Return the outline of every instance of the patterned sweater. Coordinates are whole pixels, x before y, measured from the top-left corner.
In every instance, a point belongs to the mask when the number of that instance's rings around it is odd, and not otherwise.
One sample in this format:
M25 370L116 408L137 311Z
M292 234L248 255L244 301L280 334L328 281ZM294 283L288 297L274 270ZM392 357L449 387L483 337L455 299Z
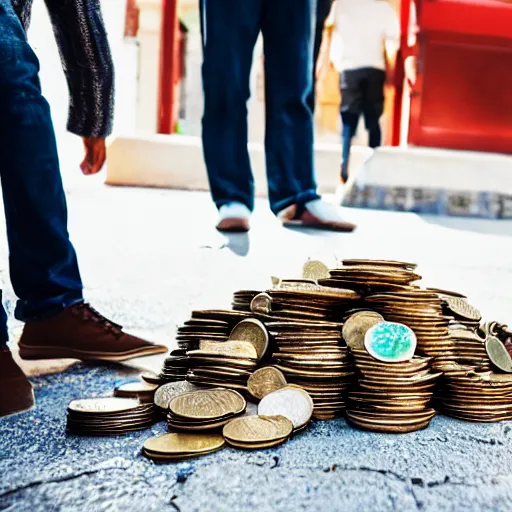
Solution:
M44 0L51 20L70 94L70 101L67 127L69 131L83 137L105 137L111 133L114 108L114 67L100 6L100 0ZM25 29L28 29L33 0L12 0L13 5Z

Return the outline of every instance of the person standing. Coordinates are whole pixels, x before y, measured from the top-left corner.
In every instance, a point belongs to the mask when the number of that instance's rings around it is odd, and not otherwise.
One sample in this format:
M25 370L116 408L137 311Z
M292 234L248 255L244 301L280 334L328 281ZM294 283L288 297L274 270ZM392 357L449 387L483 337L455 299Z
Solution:
M69 358L88 360L121 361L135 357L167 352L167 347L153 344L123 332L120 326L104 317L84 301L81 280L76 255L67 230L67 207L60 174L56 143L48 104L42 95L38 76L39 66L37 58L27 42L25 33L10 0L0 0L0 173L9 248L9 266L11 281L18 300L14 315L25 324L19 343L20 355L23 359ZM7 345L8 335L6 312L0 303L0 417L28 409L34 405L33 391L29 381L15 362Z
M335 27L331 47L330 57L335 67L340 74L342 133L342 150L341 179L342 183L347 182L350 151L352 140L356 133L360 117L364 119L369 138L369 147L375 148L381 145L381 131L379 121L384 109L384 88L387 74L392 75L400 42L400 29L398 17L390 4L385 0L336 0L334 11L334 19Z
M112 131L114 108L114 67L101 9L100 0L45 0L61 59L68 86L70 98L67 128L72 133L81 137L84 145L85 155L80 167L84 175L92 175L101 171L106 159L106 138ZM12 0L13 6L25 30L29 30L33 0Z
M356 226L343 220L337 207L321 199L317 192L313 163L313 119L308 100L312 87L313 27L312 0L200 0L201 27L203 47L202 73L204 94L204 110L202 122L203 149L212 197L219 211L218 231L247 231L254 204L254 182L248 154L247 102L250 95L250 74L254 47L260 31L263 35L264 51L266 122L265 149L270 210L287 226L307 227L351 232Z

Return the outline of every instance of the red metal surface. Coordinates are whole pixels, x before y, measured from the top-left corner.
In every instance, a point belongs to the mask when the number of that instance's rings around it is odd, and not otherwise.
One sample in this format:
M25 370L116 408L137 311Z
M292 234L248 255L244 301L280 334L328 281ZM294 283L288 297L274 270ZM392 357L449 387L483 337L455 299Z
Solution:
M180 41L180 37L179 22L177 12L177 0L162 0L162 18L161 39L160 62L159 90L158 103L158 133L165 134L169 134L175 132L178 113L178 90L180 75L180 57L179 53Z
M409 142L416 145L491 152L512 153L512 95L511 91L512 75L512 5L498 0L421 0L418 14L419 34L417 79L410 105Z
M395 91L394 95L393 104L391 128L391 145L396 146L400 145L400 138L402 127L402 109L404 86L404 62L406 55L407 41L411 4L410 0L402 0L400 7L400 23L401 35L400 50L397 57L396 67L394 79L394 87Z

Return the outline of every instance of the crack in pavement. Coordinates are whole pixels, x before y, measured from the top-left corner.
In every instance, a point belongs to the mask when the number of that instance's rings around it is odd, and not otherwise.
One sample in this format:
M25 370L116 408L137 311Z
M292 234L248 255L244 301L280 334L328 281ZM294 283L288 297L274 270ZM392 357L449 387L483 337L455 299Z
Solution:
M31 488L53 483L59 483L73 480L79 478L83 476L87 476L103 471L109 471L120 470L124 471L130 468L128 467L107 467L105 468L100 468L83 471L79 473L75 473L68 475L60 477L52 478L45 480L37 480L16 488L5 491L0 494L0 498L4 498L25 490Z

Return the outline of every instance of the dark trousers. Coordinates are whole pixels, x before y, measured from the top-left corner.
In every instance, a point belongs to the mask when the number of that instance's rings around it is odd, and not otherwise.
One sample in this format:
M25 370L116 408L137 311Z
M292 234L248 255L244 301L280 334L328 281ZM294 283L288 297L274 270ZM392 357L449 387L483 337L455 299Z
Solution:
M49 106L42 96L38 77L39 65L37 58L27 43L25 34L9 0L0 0L0 174L5 212L9 250L10 277L15 292L19 299L15 313L17 318L24 321L50 316L57 313L62 309L82 299L82 286L75 253L68 236L66 203L61 179L55 138L51 120ZM0 345L7 341L6 313L0 306Z
M264 39L266 119L265 150L270 207L275 214L293 204L301 204L317 198L313 164L313 117L307 101L312 85L312 25L311 0L200 0L203 58L202 70L204 94L204 105L202 141L212 197L217 207L233 201L244 203L251 211L254 206L254 186L247 146L247 104L250 94L250 75L254 45L261 30Z
M323 32L326 20L329 14L333 0L316 0L317 3L316 8L316 16L313 51L313 72L312 76L313 86L310 94L308 97L308 103L313 113L315 109L316 96L315 92L316 84L316 68L323 37Z
M343 124L342 139L342 160L341 173L344 180L348 179L348 170L351 142L356 133L360 117L363 116L369 137L369 145L372 149L381 145L381 132L379 120L383 112L384 100L385 71L374 68L361 68L343 71L340 78L342 100L340 109Z

